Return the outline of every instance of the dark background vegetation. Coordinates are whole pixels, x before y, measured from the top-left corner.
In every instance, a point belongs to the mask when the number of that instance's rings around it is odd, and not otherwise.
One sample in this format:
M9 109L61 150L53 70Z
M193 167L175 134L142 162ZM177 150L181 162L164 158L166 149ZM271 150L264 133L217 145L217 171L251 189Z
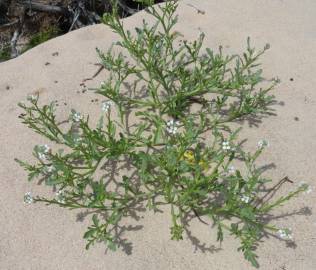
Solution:
M27 50L54 37L85 26L101 23L103 13L111 12L112 6L110 0L0 0L0 62L16 57ZM145 7L145 5L136 0L117 0L121 17L127 17L137 12ZM155 3L163 2L163 0L154 0Z

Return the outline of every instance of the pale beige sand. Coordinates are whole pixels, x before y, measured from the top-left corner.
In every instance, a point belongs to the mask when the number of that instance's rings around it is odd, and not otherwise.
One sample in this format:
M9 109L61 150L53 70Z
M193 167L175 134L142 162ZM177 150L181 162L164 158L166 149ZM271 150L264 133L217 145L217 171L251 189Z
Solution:
M99 112L100 106L90 102L92 94L78 94L81 80L93 74L98 68L92 64L98 61L94 47L108 48L116 36L103 24L76 31L48 42L11 61L0 64L0 114L1 132L0 165L0 269L9 270L109 269L252 269L236 250L238 243L228 237L221 248L216 241L214 231L209 227L194 220L190 227L192 234L180 243L169 240L169 214L140 213L139 221L130 220L135 229L125 231L121 236L132 243L125 251L105 254L103 245L97 245L86 253L82 234L90 221L88 217L81 222L76 220L76 213L55 207L45 207L42 203L26 207L22 202L25 191L41 194L50 194L49 188L26 182L26 173L12 160L16 157L30 161L33 145L46 142L22 125L18 118L20 111L16 104L32 92L39 90L42 103L58 99L61 117L66 117L71 107L94 114ZM316 220L313 207L316 201L315 175L316 171L316 34L316 2L312 0L188 0L182 2L178 11L180 16L179 29L187 39L195 38L200 30L206 33L207 45L214 48L222 44L227 51L240 52L245 48L246 39L249 35L257 47L261 47L268 41L272 46L263 59L265 74L269 76L279 76L282 81L276 92L277 99L285 103L275 107L277 115L264 120L258 127L250 127L246 122L243 136L249 136L248 147L254 148L258 139L264 137L270 141L270 146L259 164L274 163L276 167L266 173L277 181L287 175L296 183L303 181L315 186L312 193L295 199L277 213L286 216L271 222L291 227L294 233L296 246L287 247L285 243L272 238L265 239L258 251L261 269L311 270L316 268ZM146 13L142 12L125 20L125 25L131 28L140 24ZM104 72L94 80L86 84L91 87L100 85ZM187 4L187 2L206 12L204 16ZM292 189L292 184L286 184L281 192ZM60 55L51 56L56 50ZM296 211L296 215L286 215Z

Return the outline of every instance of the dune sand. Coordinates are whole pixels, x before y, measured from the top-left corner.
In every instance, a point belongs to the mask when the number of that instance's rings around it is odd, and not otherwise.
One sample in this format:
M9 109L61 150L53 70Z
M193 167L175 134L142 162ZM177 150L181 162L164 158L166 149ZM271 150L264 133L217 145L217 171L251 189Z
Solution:
M23 194L28 191L38 194L51 194L50 188L26 182L26 174L14 161L15 157L30 161L33 145L47 142L21 124L18 116L21 112L17 106L18 101L25 100L26 95L38 91L43 104L58 99L58 114L65 118L72 107L95 116L100 110L100 103L90 100L99 97L87 92L82 94L83 87L79 85L83 79L93 75L97 68L94 64L98 62L95 48L107 49L116 37L105 25L97 25L75 31L34 48L16 59L0 64L0 121L1 125L0 170L0 269L7 270L112 269L253 269L237 251L238 243L228 236L221 247L217 242L215 233L210 227L194 220L190 224L190 233L180 242L171 241L169 235L169 213L157 214L142 212L138 220L132 220L122 233L124 251L106 252L103 245L97 245L87 252L84 248L83 232L90 221L90 217L53 206L47 208L42 204L27 206L23 205ZM206 32L206 44L213 49L222 44L226 52L240 52L245 48L247 35L251 37L254 45L261 48L268 41L272 46L262 59L266 77L278 76L282 82L275 91L279 105L275 105L277 115L264 119L256 126L249 123L244 123L243 135L249 138L246 144L250 149L255 147L258 140L262 138L269 140L270 146L258 164L275 164L265 173L276 181L287 175L295 183L284 185L282 193L291 189L302 180L314 186L313 192L296 198L275 214L280 217L270 222L292 228L296 244L289 246L273 237L265 238L258 251L261 269L311 270L316 269L316 218L313 207L316 201L315 179L316 175L316 75L316 2L312 0L199 0L181 1L178 11L180 16L178 28L188 40L197 37L200 30ZM141 19L148 17L144 11L124 20L126 27L131 28L141 24ZM97 87L105 76L103 72L93 80L86 83L87 87ZM206 13L199 13L190 4Z

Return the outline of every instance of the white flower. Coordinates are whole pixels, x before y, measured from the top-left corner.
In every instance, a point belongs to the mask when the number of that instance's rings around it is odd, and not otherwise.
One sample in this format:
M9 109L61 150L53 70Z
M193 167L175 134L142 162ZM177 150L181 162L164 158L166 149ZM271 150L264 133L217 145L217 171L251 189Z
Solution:
M306 194L310 194L312 191L312 186L311 188L310 184L304 193Z
M306 194L310 194L312 191L312 187L305 182L304 181L300 181L302 182L299 182L299 188L301 188L305 189L304 193Z
M104 87L105 86L105 82L101 82L101 87Z
M228 151L232 148L231 147L228 141L223 141L222 144L222 148L224 151Z
M304 181L300 181L298 184L298 187L306 187L307 185L308 184Z
M37 148L37 152L40 153L46 154L50 152L50 147L46 144L44 145L38 145Z
M169 120L166 125L167 125L166 132L172 135L173 135L177 133L178 127L180 124L180 122L179 121L175 121L172 119L173 120Z
M47 154L49 154L50 150L51 150L49 146L46 144L44 145L40 145L36 146L35 150L39 159L44 162L48 160L48 158Z
M230 166L228 169L228 174L232 175L232 174L236 173L234 172L236 171L234 166Z
M26 204L30 204L34 202L34 200L32 196L31 192L27 192L26 194L25 192L24 199L24 203Z
M56 192L56 198L57 202L61 203L65 203L64 191L62 190L60 190Z
M257 143L259 149L263 149L265 147L269 146L269 142L267 140L263 139L259 141L258 144Z
M245 195L241 195L241 201L243 201L245 203L249 203L251 199L250 197Z
M72 114L72 117L73 121L78 122L82 119L82 117L80 113L78 112L76 112Z
M75 137L74 140L75 143L78 144L82 141L82 138L80 137Z
M102 111L106 113L107 112L108 112L110 108L113 103L112 101L103 101L101 107Z
M55 169L54 166L51 165L46 167L46 172L48 173L52 173L54 170Z
M88 197L85 197L83 200L83 204L85 205L89 205L90 204L92 200Z
M45 162L43 161L47 161L47 157L45 153L43 153L39 152L38 154L38 158L42 161Z
M168 121L167 124L168 127L179 126L180 124L180 122L178 121L176 121L172 119Z
M27 98L27 100L33 102L37 100L37 96L35 95L28 95Z
M291 229L280 229L277 231L277 235L282 239L287 240L292 240L293 238L292 234Z
M48 153L50 151L50 147L46 144L41 146L43 150L43 153Z

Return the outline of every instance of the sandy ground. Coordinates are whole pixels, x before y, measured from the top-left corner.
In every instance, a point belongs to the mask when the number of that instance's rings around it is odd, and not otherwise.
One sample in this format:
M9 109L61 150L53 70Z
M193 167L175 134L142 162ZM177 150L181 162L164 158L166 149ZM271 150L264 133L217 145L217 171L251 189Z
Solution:
M26 182L26 174L14 161L15 157L30 161L32 148L36 144L47 142L21 124L18 116L20 112L16 104L25 99L26 95L38 91L43 103L58 100L58 114L65 118L72 107L95 116L100 110L100 103L90 101L98 96L82 92L81 80L95 73L97 67L93 64L98 62L94 47L106 49L117 37L103 24L72 32L35 48L16 59L0 64L0 120L1 126L0 145L0 270L45 270L149 269L253 269L236 250L239 243L228 237L221 247L215 240L216 236L211 228L194 220L190 224L190 233L180 242L171 241L169 235L169 214L140 213L139 219L130 221L131 227L126 227L121 236L127 239L122 250L115 253L105 251L101 244L86 252L82 235L90 221L89 217L78 218L78 212L72 212L56 207L45 207L42 203L26 207L23 203L23 194L28 191L38 194L50 194L48 187ZM254 148L258 139L265 138L271 143L269 149L259 163L273 165L266 175L277 181L286 175L296 183L284 186L284 191L290 190L302 180L314 186L313 192L295 199L276 213L280 217L270 222L291 227L294 233L295 245L288 246L275 238L264 239L258 251L261 269L274 270L316 270L316 218L313 207L316 201L315 175L316 171L316 94L315 90L316 80L315 72L316 68L316 2L312 0L190 0L181 2L179 10L180 19L178 28L188 40L195 38L200 31L206 32L206 44L212 48L222 45L228 52L240 52L245 48L247 35L258 48L268 42L272 45L262 60L266 76L278 76L282 82L275 93L280 105L275 106L277 115L263 120L256 126L244 123L243 135L248 137L247 147ZM142 12L125 20L125 25L131 28L141 23L141 19L148 16ZM87 83L88 88L98 86L106 74L102 73L97 78ZM204 15L188 4L205 11Z

